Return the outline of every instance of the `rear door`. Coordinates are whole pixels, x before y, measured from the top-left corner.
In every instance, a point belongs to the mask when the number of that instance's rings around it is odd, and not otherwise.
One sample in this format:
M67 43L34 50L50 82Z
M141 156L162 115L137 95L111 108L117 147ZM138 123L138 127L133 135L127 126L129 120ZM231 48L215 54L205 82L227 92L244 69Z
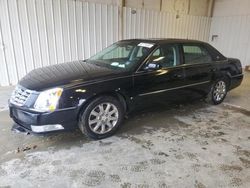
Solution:
M182 45L182 49L184 61L184 65L186 90L187 91L192 95L205 95L210 89L213 72L213 64L212 57L209 53L209 52L203 45L198 43L196 44L186 44L186 43Z

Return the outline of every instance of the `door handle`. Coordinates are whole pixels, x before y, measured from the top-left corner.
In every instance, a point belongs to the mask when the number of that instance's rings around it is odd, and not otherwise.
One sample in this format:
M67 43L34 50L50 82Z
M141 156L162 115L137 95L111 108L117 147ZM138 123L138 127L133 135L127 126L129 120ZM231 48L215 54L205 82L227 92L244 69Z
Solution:
M216 68L212 68L211 71L211 72L215 72L217 69Z
M174 74L174 78L182 78L182 75L180 74Z

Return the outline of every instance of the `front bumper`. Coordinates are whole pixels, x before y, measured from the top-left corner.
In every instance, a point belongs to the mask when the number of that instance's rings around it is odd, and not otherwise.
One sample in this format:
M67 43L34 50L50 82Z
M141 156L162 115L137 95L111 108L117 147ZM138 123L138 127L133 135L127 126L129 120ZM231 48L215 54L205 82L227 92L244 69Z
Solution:
M77 128L77 116L78 112L77 108L74 107L70 108L57 110L53 112L44 112L46 113L37 112L27 109L16 106L10 103L9 106L10 116L17 125L23 128L26 132L43 133L54 131L65 130L71 130Z

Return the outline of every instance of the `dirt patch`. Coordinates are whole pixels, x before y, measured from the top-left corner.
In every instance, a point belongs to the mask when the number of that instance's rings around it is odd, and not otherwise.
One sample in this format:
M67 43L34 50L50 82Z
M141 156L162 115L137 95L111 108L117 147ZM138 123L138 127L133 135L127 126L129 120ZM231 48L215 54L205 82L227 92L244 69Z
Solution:
M110 180L113 182L117 182L115 183L120 182L121 182L120 176L116 174L112 174L110 176Z
M140 162L134 165L132 165L130 169L132 170L130 171L137 172L142 172L148 168L148 162L147 161L144 161Z
M231 179L230 184L230 185L234 187L238 187L242 185L243 184L241 179L236 177L235 177Z
M250 160L248 160L244 158L241 157L239 158L240 160L246 168L250 168Z
M166 161L165 160L157 159L152 159L150 160L151 164L155 165L159 165L165 163Z
M250 151L248 150L237 149L236 154L239 155L244 156L250 158Z
M241 106L230 105L232 104L223 103L224 107L227 109L232 110L239 113L243 114L247 116L250 116L250 111L246 109L239 107Z
M221 170L227 172L237 171L241 171L244 169L240 166L236 165L221 165L220 168Z
M139 139L133 136L129 136L128 139L133 142L137 144L142 145L140 146L146 149L149 149L150 150L153 145L152 141L150 140Z
M0 176L3 176L7 174L7 172L3 169L2 168L0 165Z
M102 146L108 146L112 144L112 142L109 142L99 141L99 145Z
M183 154L185 154L190 160L197 160L198 162L197 156L198 155L193 153L187 152Z
M122 183L121 186L120 184L121 188L131 188L132 184L128 182L124 182L126 183Z
M215 130L220 130L221 128L222 127L216 126L211 127Z
M37 148L37 145L34 145L30 146L18 147L15 152L18 153L28 151L33 149L33 150Z
M196 180L195 183L194 187L197 188L206 188L206 186L202 183Z
M167 184L163 182L159 182L159 183L158 187L161 188L168 188L170 186L167 186Z
M158 155L168 157L169 155L164 152L159 152Z
M89 171L85 176L82 181L82 184L89 186L95 186L100 185L105 178L105 173L102 171L92 170L94 171Z

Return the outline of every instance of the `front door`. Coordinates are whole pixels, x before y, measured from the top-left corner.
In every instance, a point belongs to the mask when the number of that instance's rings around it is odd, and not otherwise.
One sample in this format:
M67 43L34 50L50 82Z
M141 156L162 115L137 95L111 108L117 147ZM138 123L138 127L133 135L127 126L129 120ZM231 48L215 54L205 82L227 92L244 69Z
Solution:
M174 100L179 97L178 93L180 93L181 89L185 85L184 70L181 64L180 49L178 45L166 44L157 48L149 59L134 75L134 100L140 103L151 102L154 100L170 100L168 101ZM153 70L148 67L152 62L155 64L159 64L159 69Z

